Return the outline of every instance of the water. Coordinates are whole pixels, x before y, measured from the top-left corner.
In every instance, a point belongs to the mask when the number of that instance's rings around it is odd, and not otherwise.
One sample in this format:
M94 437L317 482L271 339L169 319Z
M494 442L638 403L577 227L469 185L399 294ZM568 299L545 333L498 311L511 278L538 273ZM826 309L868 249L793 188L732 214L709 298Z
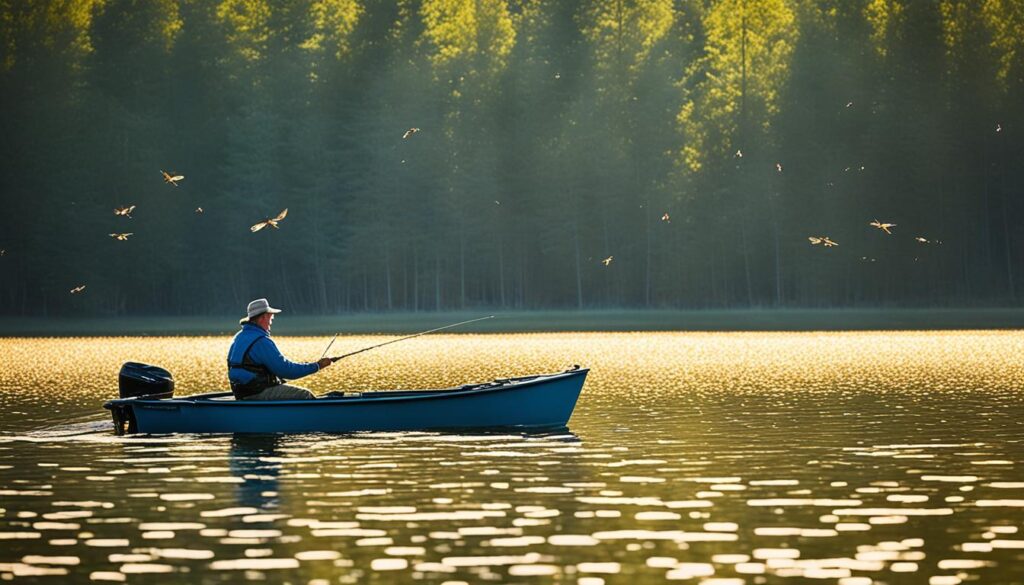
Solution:
M391 346L337 365L303 382L316 391L438 387L562 369L574 362L593 368L567 432L547 434L358 433L351 435L114 437L100 403L116 394L116 372L123 361L161 364L175 373L179 395L222 388L227 338L1 339L0 351L0 578L17 582L220 583L245 579L295 583L496 582L600 584L675 580L710 584L803 582L841 583L1007 583L1024 581L1024 396L1023 337L1015 332L915 333L675 333L434 336ZM297 359L315 359L325 339L281 338L283 352ZM385 339L350 336L335 343L339 354Z

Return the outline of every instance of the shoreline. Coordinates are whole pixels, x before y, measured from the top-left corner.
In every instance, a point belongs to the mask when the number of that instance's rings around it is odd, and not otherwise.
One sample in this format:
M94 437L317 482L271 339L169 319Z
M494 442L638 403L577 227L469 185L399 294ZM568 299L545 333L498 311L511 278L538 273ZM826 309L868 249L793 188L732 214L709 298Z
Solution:
M494 313L495 318L453 329L447 333L484 333L678 331L798 331L1005 330L1024 329L1024 308L986 308L982 309L805 309L661 310L505 311L501 312L477 311L398 313L355 313L335 315L282 315L274 325L274 335L395 334L411 334ZM79 318L5 317L0 320L0 337L101 336L186 336L229 335L237 331L238 316L199 316L179 317L157 316L131 316L111 318Z

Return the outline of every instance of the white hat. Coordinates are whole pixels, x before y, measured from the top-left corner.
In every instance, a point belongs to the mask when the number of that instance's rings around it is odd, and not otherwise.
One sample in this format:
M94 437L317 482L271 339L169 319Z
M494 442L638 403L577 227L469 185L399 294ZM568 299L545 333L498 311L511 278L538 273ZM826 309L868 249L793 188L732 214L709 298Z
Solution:
M282 310L271 307L267 299L265 297L251 301L248 305L247 310L247 317L240 319L239 324L244 323L252 318L265 313L280 313Z

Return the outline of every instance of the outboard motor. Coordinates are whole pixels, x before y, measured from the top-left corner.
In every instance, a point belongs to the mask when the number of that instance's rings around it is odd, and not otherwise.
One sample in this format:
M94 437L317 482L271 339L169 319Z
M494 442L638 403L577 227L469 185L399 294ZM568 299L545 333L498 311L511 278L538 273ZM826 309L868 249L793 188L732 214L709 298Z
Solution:
M170 373L165 369L155 366L127 361L122 367L119 373L119 391L120 399L107 402L104 407L111 411L116 434L120 435L137 432L137 425L131 401L121 402L125 399L143 398L154 399L172 398L173 394L174 382Z
M125 362L122 367L119 374L119 392L120 398L132 398L144 396L156 399L169 398L173 396L174 383L172 375L165 369L156 366L133 362Z

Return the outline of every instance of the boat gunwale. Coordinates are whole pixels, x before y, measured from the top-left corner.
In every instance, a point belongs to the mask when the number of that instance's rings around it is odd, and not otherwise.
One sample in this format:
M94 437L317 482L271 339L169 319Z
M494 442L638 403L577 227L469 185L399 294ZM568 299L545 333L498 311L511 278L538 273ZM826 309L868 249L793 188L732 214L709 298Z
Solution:
M458 387L438 389L381 391L371 391L354 396L325 397L312 400L253 400L249 401L229 400L217 400L213 398L230 396L232 392L220 392L162 399L139 397L113 399L103 404L108 409L119 406L132 406L165 408L169 405L212 406L240 406L263 407L288 405L293 406L321 406L326 403L335 404L347 404L385 401L390 402L449 398L455 396L467 396L519 389L544 383L589 373L589 368L579 368L558 373L502 379L472 385L468 388ZM400 393L402 396L387 396ZM369 392L376 395L368 396Z

